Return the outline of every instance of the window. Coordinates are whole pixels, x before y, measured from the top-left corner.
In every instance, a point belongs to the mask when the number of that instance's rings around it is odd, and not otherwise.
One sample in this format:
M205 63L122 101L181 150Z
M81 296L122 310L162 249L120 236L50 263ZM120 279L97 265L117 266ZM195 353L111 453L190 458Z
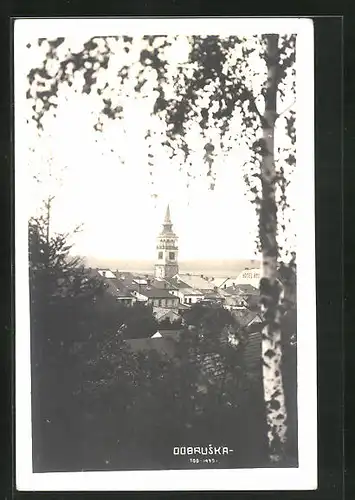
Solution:
M158 259L161 260L163 259L163 252L160 251L158 255Z
M191 296L188 300L189 304L193 303L192 302L192 300Z
M175 252L169 252L169 259L171 260L175 260Z

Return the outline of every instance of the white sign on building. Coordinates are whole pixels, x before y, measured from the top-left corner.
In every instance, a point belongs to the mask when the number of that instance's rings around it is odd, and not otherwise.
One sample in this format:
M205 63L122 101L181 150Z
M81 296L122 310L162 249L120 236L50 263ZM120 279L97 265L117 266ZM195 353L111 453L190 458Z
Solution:
M251 269L246 269L241 272L238 276L235 282L238 285L242 285L249 284L256 288L259 288L259 285L261 277L261 269L259 268L255 268Z

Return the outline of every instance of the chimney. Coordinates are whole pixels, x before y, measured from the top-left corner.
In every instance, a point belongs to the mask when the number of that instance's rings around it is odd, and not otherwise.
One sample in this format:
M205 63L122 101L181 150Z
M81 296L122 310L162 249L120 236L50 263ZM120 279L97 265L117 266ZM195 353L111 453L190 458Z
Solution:
M102 272L102 276L105 277L106 277L106 272L104 269Z

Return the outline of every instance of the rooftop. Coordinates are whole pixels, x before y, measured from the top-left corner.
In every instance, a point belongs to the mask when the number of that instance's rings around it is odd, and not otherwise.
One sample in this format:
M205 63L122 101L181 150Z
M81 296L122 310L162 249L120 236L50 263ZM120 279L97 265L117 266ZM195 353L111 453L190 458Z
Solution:
M258 313L258 312L251 311L247 309L242 309L238 310L233 310L232 313L242 327L246 327L255 322L261 323L261 318Z
M171 280L160 278L155 278L151 283L153 287L161 289L176 290L177 288L176 286L171 283Z
M114 273L109 269L98 269L97 271L101 277L115 279L116 277Z
M203 293L199 290L189 287L185 288L180 288L179 291L185 295L199 296L203 296Z
M160 338L173 339L177 339L179 338L181 334L181 330L163 330L159 329L151 338Z
M182 317L177 313L173 311L175 310L159 307L155 308L153 308L154 315L157 321L161 321L164 319L168 319L171 321L176 321L180 319Z
M191 288L187 283L183 281L177 276L176 276L172 278L165 278L165 281L170 285L172 289L189 288Z
M175 298L175 296L169 292L169 290L153 287L141 287L138 293L146 297L151 298Z
M215 286L212 282L205 278L201 275L185 274L180 274L177 276L179 280L183 282L189 286L200 290L213 290Z

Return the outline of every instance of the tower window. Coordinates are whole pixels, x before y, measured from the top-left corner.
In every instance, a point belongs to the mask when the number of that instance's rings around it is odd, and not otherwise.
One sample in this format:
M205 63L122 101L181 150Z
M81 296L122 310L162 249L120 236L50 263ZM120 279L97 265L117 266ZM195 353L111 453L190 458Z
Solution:
M169 252L169 259L171 260L175 260L175 252Z
M162 260L163 258L163 252L159 252L158 257L159 260Z

